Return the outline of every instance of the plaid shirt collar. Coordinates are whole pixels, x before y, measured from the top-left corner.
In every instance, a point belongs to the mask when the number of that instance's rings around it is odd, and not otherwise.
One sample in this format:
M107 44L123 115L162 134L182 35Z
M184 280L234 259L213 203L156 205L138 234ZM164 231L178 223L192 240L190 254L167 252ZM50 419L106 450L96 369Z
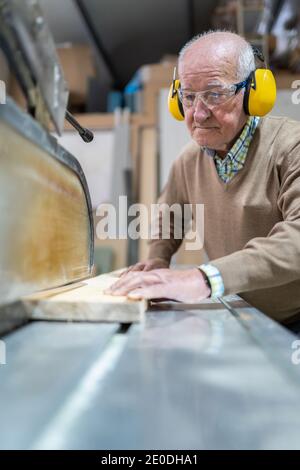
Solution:
M207 149L206 150L209 155L213 157L218 175L225 183L229 182L237 172L243 168L246 159L247 153L255 131L258 125L260 118L255 116L250 116L247 121L240 135L224 159L220 158L215 150Z

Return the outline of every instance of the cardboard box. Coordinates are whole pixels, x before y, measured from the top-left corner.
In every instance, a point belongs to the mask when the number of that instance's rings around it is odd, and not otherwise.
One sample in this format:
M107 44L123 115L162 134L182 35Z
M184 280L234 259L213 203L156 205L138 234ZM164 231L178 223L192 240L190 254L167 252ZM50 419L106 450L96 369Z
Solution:
M89 45L81 44L67 44L57 48L58 55L70 93L69 103L72 105L81 105L86 103L88 90L88 82L90 77L96 77L96 72L93 54L91 47Z
M82 44L74 45L69 44L58 47L57 52L70 93L69 98L69 106L85 105L87 98L89 77L96 77L95 63L94 65L93 53L90 46ZM15 78L11 75L10 80L9 93L16 102L23 108L25 107L25 100L18 84Z
M6 85L6 88L8 88L9 82L9 69L6 58L0 48L0 80L4 81Z
M140 77L141 83L143 87L151 85L152 86L163 87L168 86L172 82L174 67L177 66L177 61L172 61L170 62L166 62L155 64L150 64L142 66L139 70Z
M25 97L17 80L14 75L11 74L9 81L9 84L8 93L13 99L19 107L25 110L27 109L27 103Z

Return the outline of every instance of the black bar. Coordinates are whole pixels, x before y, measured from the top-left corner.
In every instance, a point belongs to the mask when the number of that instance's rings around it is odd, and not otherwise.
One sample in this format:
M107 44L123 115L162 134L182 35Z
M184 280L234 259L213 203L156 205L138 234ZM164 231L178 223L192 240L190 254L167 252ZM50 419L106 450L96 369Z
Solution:
M286 466L289 462L294 463L295 451L290 457L287 451L252 451L235 451L231 450L227 451L195 450L166 450L162 451L158 450L129 451L125 450L101 450L97 451L0 451L0 461L1 465L11 463L19 464L23 466L25 463L38 464L39 468L47 467L52 468L54 463L69 463L90 468L106 468L111 465L129 468L145 467L147 465L156 467L159 465L176 465L201 468L204 465L215 463L220 468L224 468L226 464L240 469L240 465L248 463L252 464L256 463L265 464L280 464Z
M90 16L87 8L83 0L74 0L77 5L80 12L82 16L91 35L95 45L97 49L104 61L112 77L114 82L113 84L113 88L118 89L122 89L122 82L112 61L107 51L104 46L102 41L98 33Z
M187 0L187 6L188 26L188 33L189 35L188 40L195 36L196 32L195 31L195 9L194 0Z

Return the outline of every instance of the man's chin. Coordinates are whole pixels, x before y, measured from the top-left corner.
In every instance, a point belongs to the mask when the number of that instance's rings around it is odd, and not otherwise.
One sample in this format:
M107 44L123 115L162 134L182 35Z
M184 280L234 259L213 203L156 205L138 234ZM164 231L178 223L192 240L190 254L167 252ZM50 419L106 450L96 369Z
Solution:
M195 142L201 147L204 147L216 150L220 148L221 147L220 142L216 142L218 141L211 139L207 139L199 138L198 136L194 136L194 134L192 137Z
M217 138L213 135L215 131L211 130L206 130L202 131L202 130L195 129L192 133L192 137L195 142L200 146L211 148L216 148L220 147L220 141L219 141L220 136L218 136L219 138Z

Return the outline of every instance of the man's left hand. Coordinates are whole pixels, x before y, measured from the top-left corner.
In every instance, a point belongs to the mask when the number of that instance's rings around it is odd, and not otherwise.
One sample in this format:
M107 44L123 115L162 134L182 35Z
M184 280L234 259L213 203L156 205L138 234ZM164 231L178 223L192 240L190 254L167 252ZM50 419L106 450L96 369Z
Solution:
M158 269L147 272L129 272L123 276L115 283L111 287L105 291L105 294L121 296L126 296L132 299L162 299L160 298L175 300L187 303L197 303L210 296L211 291L205 280L203 275L200 270L196 268L183 270L163 269Z

